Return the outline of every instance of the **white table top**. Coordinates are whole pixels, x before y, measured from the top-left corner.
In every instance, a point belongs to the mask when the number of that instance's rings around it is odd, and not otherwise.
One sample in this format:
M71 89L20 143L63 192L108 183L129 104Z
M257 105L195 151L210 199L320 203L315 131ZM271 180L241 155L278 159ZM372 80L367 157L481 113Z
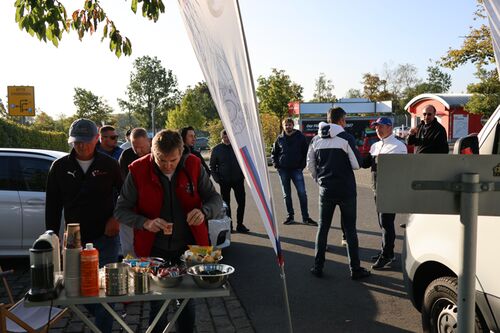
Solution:
M231 295L229 289L226 285L216 289L203 289L198 287L194 282L190 276L185 276L182 281L177 287L171 288L163 288L158 286L152 282L150 284L150 291L148 294L136 295L132 293L122 296L106 296L104 289L100 289L100 296L92 297L66 297L64 288L57 299L53 300L52 305L56 305L65 306L79 304L106 303L144 301L173 299L196 298L223 297ZM28 307L33 306L48 306L52 303L50 301L36 302L30 302L26 300L24 304Z

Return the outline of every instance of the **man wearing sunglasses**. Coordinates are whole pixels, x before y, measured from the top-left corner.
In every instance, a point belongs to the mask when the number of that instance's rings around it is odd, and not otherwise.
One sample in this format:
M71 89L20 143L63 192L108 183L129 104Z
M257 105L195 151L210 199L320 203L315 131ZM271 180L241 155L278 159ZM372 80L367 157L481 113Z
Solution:
M444 127L438 122L435 116L436 115L436 111L435 107L431 105L424 106L422 113L423 119L417 127L410 129L410 134L408 138L408 144L417 146L415 152L417 154L421 153L426 154L448 154L449 150L446 131Z
M100 137L100 143L97 148L98 151L108 155L118 161L124 149L118 147L118 136L116 132L114 126L106 125L101 127L99 131Z

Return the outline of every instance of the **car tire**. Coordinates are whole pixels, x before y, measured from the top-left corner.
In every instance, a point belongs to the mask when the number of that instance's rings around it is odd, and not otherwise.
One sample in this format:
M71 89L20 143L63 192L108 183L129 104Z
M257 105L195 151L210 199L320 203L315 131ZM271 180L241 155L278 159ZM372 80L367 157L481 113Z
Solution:
M458 280L456 277L441 277L431 282L428 286L425 292L421 311L423 331L427 333L457 332L457 324L458 310L457 306ZM484 332L489 332L479 311L476 306L475 333Z

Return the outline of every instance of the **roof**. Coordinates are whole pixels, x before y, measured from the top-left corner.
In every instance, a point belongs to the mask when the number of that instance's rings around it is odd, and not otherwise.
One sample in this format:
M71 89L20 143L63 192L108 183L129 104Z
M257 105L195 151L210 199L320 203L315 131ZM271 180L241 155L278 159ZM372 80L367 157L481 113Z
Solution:
M421 100L425 99L429 99L436 100L443 104L447 109L457 106L464 106L471 98L472 94L433 94L427 93L429 94L421 94L417 96L412 99L405 105L404 109L407 110L412 105Z

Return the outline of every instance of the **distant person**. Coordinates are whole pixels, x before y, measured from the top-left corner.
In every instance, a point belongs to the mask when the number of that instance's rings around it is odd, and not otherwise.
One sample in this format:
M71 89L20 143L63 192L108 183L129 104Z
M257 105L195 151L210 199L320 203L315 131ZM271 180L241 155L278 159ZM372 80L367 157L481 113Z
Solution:
M96 150L96 145L99 137L97 127L93 121L86 119L78 119L71 124L68 142L73 145L70 154L55 160L49 171L47 181L45 221L47 230L52 230L58 235L61 225L61 217L64 212L64 223L80 223L80 228L82 245L92 243L99 252L99 266L117 262L119 250L119 223L113 216L115 193L120 191L122 180L120 169L117 162ZM96 326L103 332L112 332L113 317L99 304L86 306L95 316Z
M282 121L283 131L277 138L273 145L271 154L273 165L277 169L280 179L284 199L287 211L287 218L284 222L285 225L294 223L294 212L291 193L291 182L293 182L299 198L303 224L317 226L318 224L309 217L306 188L302 170L306 167L308 144L306 139L302 132L293 128L295 122L290 117Z
M444 127L436 120L436 111L435 107L431 105L426 105L423 110L423 119L417 127L411 128L408 138L408 144L416 146L415 154L448 154L449 148L446 131Z
M152 144L152 153L142 157L132 163L129 168L130 172L125 180L114 214L121 223L135 228L134 248L137 255L159 257L176 264L188 246L193 244L209 246L208 220L215 217L222 210L222 201L199 159L189 154L183 156L183 142L179 133L172 130L162 130L155 135ZM176 320L176 332L193 332L195 321L195 302L191 299ZM162 300L151 301L149 320L151 324L164 302ZM165 312L152 332L162 332L168 323L167 312Z
M346 113L340 106L329 110L327 116L328 124L321 121L317 136L310 143L307 159L307 166L313 178L319 185L319 226L316 239L314 266L309 270L317 277L322 277L325 260L325 253L327 245L328 234L336 206L340 206L341 216L347 241L347 251L352 279L355 280L369 276L370 272L360 266L358 238L356 229L357 197L355 177L353 170L359 169L361 160L359 152L356 147L355 140L352 135L344 131L346 123Z
M126 142L125 142L119 146L124 150L127 149L131 147L130 139L130 135L132 130L130 127L126 132L125 136Z
M118 161L123 151L123 149L117 146L118 142L118 136L114 127L109 125L106 125L101 127L99 131L100 135L100 143L97 148L98 151L107 155L113 158Z
M377 135L380 140L371 146L369 154L363 161L363 168L371 167L372 175L372 185L376 201L376 188L378 156L384 154L407 154L407 148L404 143L397 139L393 134L392 122L390 118L380 117L372 125L376 130ZM396 234L394 225L395 217L395 213L378 213L378 222L382 232L382 243L381 252L371 259L376 262L371 267L376 270L381 269L392 262L395 259L394 250Z
M221 130L221 138L222 142L213 148L210 159L210 168L212 172L213 179L220 185L220 190L222 198L227 205L227 214L231 219L231 231L234 231L231 215L231 198L230 193L232 188L234 193L238 207L237 208L237 224L236 231L243 233L248 233L249 230L243 223L245 208L245 195L244 176L234 152L227 134L226 130Z
M119 164L122 172L123 179L126 179L129 172L129 165L134 161L141 157L145 156L151 152L151 143L147 131L143 128L134 128L130 134L130 142L132 146L129 148L124 150L119 160ZM134 257L136 256L133 246L134 236L133 228L123 223L120 228L120 240L122 252L124 256L130 255Z
M210 169L208 165L206 163L200 152L198 151L194 148L196 141L196 134L194 129L192 126L188 126L181 129L180 133L184 143L184 149L183 154L191 153L197 157L201 160L203 166L209 175L210 175Z

